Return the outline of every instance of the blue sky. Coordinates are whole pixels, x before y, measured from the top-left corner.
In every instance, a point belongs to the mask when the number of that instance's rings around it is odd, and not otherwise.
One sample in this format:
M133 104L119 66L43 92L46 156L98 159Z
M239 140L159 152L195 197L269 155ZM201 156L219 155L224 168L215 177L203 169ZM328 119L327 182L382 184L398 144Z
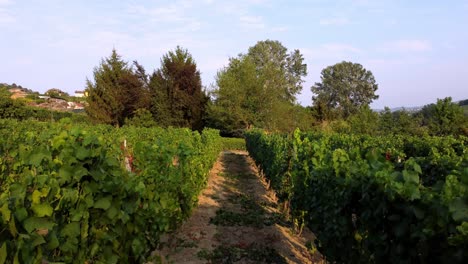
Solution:
M244 52L258 41L267 39L278 40L289 49L299 49L304 56L308 67L308 73L302 94L298 98L303 105L310 105L312 94L309 87L319 80L322 68L344 60L360 63L367 69L372 71L379 85L378 93L381 97L371 105L375 108L423 105L451 95L455 101L468 98L468 0L450 0L444 1L424 0L315 0L303 1L243 0L231 1L211 0L135 1L85 0L81 1L37 0L0 0L0 82L16 83L41 92L55 87L71 93L84 89L86 78L92 79L93 68L115 48L128 61L138 60L149 72L159 67L161 56L178 45L187 48L197 62L205 86L210 87L218 70L227 64L229 58Z

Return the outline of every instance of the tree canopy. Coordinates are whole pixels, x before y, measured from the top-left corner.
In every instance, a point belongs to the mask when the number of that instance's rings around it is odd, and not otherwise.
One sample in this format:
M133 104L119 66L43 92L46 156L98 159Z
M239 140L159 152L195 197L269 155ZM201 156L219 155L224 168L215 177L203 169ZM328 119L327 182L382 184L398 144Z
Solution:
M307 76L307 66L301 53L297 49L289 53L287 48L282 45L280 41L273 40L258 41L254 46L250 47L248 51L247 56L251 58L256 67L257 73L259 75L268 76L268 80L265 80L265 85L271 86L275 89L277 94L289 102L294 103L296 99L296 95L302 90L303 77Z
M431 134L436 135L442 136L461 133L466 133L466 130L468 122L464 114L463 108L457 104L452 102L452 97L448 97L443 99L437 99L437 103L424 106L421 112L423 119L423 123L428 126Z
M203 115L208 97L203 93L200 74L195 61L187 49L184 49L178 46L174 51L170 51L161 58L161 68L157 70L151 75L149 83L152 97L151 110L156 119L158 124L165 126L190 127L195 130L203 129Z
M253 126L269 129L287 129L297 124L296 117L304 117L303 113L308 110L295 105L297 94L301 91L303 79L307 71L301 54L296 50L288 54L288 50L278 41L267 40L260 41L249 49L247 54L241 54L237 57L230 59L228 66L219 71L216 77L216 86L212 94L214 101L210 106L209 117L210 124L218 128L227 130L246 129Z
M378 90L378 86L371 71L365 69L361 64L343 61L332 66L327 67L321 71L321 82L312 86L311 89L314 94L313 99L314 105L319 111L320 118L327 119L334 114L346 118L355 113L363 106L368 105L379 96L374 93Z
M94 69L94 82L87 80L86 90L89 94L87 98L88 105L85 110L89 116L96 121L117 126L122 126L127 118L131 117L135 110L146 107L147 93L143 85L127 62L123 61L121 57L114 49L109 57L102 60L100 65Z

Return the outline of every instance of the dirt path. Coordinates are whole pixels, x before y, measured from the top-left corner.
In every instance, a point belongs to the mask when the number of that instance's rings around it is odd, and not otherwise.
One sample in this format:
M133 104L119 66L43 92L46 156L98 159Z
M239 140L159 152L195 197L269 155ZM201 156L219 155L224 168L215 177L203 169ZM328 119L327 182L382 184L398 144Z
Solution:
M181 227L177 232L164 236L161 240L161 248L152 254L161 257L162 263L325 263L318 253L314 253L304 245L309 244L313 237L306 229L300 237L293 232L291 223L287 222L277 209L278 207L273 192L267 190L265 182L261 179L255 166L247 152L239 151L226 151L221 154L210 174L208 185L199 198L199 204L191 216Z

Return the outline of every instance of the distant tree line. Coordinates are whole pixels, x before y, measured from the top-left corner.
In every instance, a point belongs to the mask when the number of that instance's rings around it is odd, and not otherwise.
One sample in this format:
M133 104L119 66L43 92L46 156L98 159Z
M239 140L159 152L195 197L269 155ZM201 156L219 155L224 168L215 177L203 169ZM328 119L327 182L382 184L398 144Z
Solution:
M297 103L297 96L303 89L304 78L307 74L307 66L299 50L289 50L278 41L272 40L258 41L254 46L249 47L247 51L229 59L229 64L219 70L215 78L215 82L209 91L203 87L196 62L188 50L179 46L163 55L161 59L160 67L149 73L137 61L127 62L115 50L94 69L93 78L86 82L87 100L86 113L92 121L116 126L131 125L141 126L186 127L197 130L209 127L220 129L223 134L240 136L244 130L256 127L272 131L291 131L298 127L304 130L315 130L334 131L346 133L434 135L468 135L468 121L463 109L468 103L468 99L454 103L450 97L438 99L436 103L424 106L419 112L411 112L404 110L392 111L388 107L378 113L370 109L370 105L377 97L378 84L371 71L364 68L361 64L344 61L324 68L321 73L321 80L310 88L313 93L312 106L304 107ZM52 89L46 92L49 96L57 98L70 97L59 89ZM9 105L9 109L15 109L15 102L6 100L2 102Z

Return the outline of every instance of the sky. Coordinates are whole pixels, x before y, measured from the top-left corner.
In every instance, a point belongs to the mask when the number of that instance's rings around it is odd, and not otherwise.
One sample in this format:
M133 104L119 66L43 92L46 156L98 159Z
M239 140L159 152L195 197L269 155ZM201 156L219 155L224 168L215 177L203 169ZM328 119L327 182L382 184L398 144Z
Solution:
M0 82L17 84L42 93L51 88L57 88L73 94L75 90L84 90L87 78L92 80L94 67L98 66L102 58L109 56L113 48L127 61L137 60L149 73L160 67L160 60L162 56L179 45L191 53L201 73L203 85L212 90L217 71L228 65L229 58L245 52L258 41L269 39L279 41L289 50L299 49L307 62L308 73L298 100L302 105L312 105L312 94L309 88L316 82L320 82L320 73L323 68L342 61L349 61L361 64L373 73L379 86L377 93L380 97L371 104L373 108L419 106L435 102L437 98L452 97L454 101L468 98L468 0L301 0L235 0L231 1L213 0L174 0L170 1L150 0L117 1L105 0L60 1L56 0L0 0Z

